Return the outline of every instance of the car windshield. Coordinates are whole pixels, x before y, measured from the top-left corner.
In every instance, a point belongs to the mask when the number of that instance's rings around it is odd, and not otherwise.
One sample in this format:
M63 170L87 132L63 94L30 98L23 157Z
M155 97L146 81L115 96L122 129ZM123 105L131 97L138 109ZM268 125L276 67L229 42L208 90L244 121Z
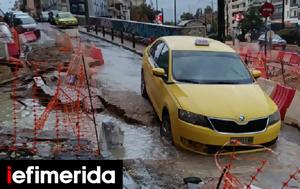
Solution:
M26 13L15 13L14 15L15 17L28 16L28 14Z
M20 17L16 18L16 24L19 25L34 24L35 22L33 18L29 17Z
M60 18L73 18L73 16L69 13L60 13L58 14Z
M216 52L182 51L173 51L173 75L174 79L180 82L192 83L209 84L244 84L253 83L253 80L248 70L245 65L237 54L233 53L223 52Z

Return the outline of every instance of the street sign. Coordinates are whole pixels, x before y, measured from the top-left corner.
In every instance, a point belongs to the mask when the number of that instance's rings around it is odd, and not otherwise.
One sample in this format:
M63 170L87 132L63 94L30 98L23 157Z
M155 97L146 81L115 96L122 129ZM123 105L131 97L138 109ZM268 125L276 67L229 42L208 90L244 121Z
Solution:
M244 15L242 13L239 13L235 14L235 21L240 22L243 20L244 20Z
M266 2L261 6L261 8L259 10L263 17L267 18L273 15L273 14L275 10L274 5L270 3Z
M162 13L158 13L160 14L156 15L156 19L155 17L156 23L161 24L163 24L163 17Z

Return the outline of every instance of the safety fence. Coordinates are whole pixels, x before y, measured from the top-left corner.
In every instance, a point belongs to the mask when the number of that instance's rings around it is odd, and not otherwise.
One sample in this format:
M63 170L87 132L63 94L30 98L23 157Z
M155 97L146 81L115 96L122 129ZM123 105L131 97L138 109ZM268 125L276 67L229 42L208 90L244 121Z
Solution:
M291 52L274 50L265 52L263 51L257 51L249 47L243 47L236 49L239 53L243 59L250 68L257 69L261 71L264 78L270 79L283 84L283 85L298 89L300 89L300 55L296 52Z
M218 167L220 174L219 180L207 184L207 187L203 188L230 189L256 189L255 185L256 185L264 180L260 180L260 176L266 171L266 169L271 167L271 164L269 160L262 158L251 157L245 156L240 156L235 152L230 153L226 158L221 154L225 152L225 147L235 145L236 148L241 147L250 148L248 147L254 148L258 148L264 150L271 155L268 157L275 156L279 155L271 149L263 146L258 145L254 145L244 144L237 140L231 140L224 145L214 156L216 166ZM288 168L292 171L284 178L278 178L282 181L276 188L280 189L291 188L297 188L300 184L300 167L293 168ZM251 169L252 174L247 178L238 175L234 173L234 169L239 168L234 165L237 161L241 161L247 163L247 164L254 163L258 166L252 170Z
M12 69L14 78L11 83L11 91L12 107L11 124L7 129L6 133L10 136L5 144L0 144L0 150L13 151L19 152L22 151L30 152L31 155L39 154L41 143L46 143L50 146L54 146L51 153L56 154L68 151L75 155L82 154L99 156L100 152L99 139L95 115L95 111L101 111L101 102L97 95L97 89L92 87L92 67L104 64L104 62L101 50L93 45L81 44L79 40L74 41L67 35L62 35L55 39L55 47L46 49L42 52L45 57L39 57L38 48L33 54L37 57L26 61L15 59L14 66ZM64 55L69 58L66 60L60 60L59 56ZM57 54L56 61L53 54ZM51 55L52 60L46 58ZM47 158L53 157L49 154Z

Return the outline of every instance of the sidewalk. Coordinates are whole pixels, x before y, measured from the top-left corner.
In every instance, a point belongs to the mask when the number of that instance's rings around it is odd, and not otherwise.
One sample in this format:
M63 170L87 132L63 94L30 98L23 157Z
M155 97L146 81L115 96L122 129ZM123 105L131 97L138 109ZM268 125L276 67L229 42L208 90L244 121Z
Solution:
M146 48L144 45L140 44L137 41L135 44L135 48L133 48L132 41L128 40L124 38L124 42L122 45L121 40L121 38L117 36L114 36L114 40L113 41L110 33L105 33L105 37L104 38L102 32L99 31L97 36L96 33L96 32L92 30L89 31L91 32L87 32L86 28L80 27L78 29L80 33L81 33L92 36L93 37L100 38L100 39L111 43L118 46L123 47L123 48L131 51L138 54L138 55L142 56L143 54L144 49Z

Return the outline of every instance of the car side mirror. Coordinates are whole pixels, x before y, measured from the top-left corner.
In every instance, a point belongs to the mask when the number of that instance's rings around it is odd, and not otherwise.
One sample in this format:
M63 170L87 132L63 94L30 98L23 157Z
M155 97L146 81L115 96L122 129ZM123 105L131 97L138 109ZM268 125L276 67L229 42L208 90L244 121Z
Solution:
M161 68L153 68L152 71L154 76L161 77L162 79L165 75L165 70Z
M260 78L262 73L260 72L262 71L256 70L252 70L251 73L255 79L256 79Z

